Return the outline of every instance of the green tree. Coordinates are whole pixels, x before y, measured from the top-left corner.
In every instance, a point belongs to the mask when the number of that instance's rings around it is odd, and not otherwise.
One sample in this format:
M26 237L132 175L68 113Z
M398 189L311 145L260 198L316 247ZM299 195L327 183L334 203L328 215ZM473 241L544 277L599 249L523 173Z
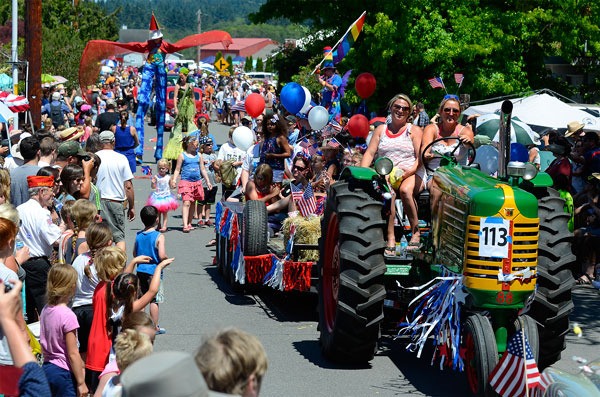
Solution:
M273 72L273 62L272 57L267 57L264 68L265 72Z
M234 72L233 67L233 60L231 56L229 56L231 55L227 56L226 61L227 61L229 65L228 70L231 76Z
M260 72L264 71L263 61L262 58L258 57L256 62L256 66L255 70Z
M215 62L220 59L223 58L223 55L221 51L218 51L215 55Z
M341 72L353 68L353 78L361 72L371 72L377 77L377 91L369 101L369 108L381 110L389 98L399 92L404 92L416 100L422 100L432 109L438 104L444 93L429 87L428 78L442 76L449 93L456 93L458 88L454 81L454 73L464 73L465 79L460 91L471 94L472 100L521 92L546 87L552 88L565 95L573 95L573 88L553 78L545 67L544 59L549 56L559 56L570 62L583 57L597 62L588 62L585 72L599 74L600 44L600 3L590 0L560 3L535 0L524 2L509 1L453 0L424 0L417 2L376 0L369 3L369 10L363 31L350 52L338 67ZM310 69L319 61L311 63L310 58L320 53L324 45L333 45L364 9L364 2L357 0L342 0L328 3L326 12L314 13L314 3L301 0L276 1L267 0L257 13L250 15L250 20L255 23L267 22L270 18L286 17L293 23L303 23L314 31L332 32L328 39L315 39L303 49L286 50L276 57L275 64L281 82L290 81L303 64ZM589 92L592 87L581 87ZM583 51L587 42L587 52ZM349 87L354 83L352 78Z
M244 67L244 71L247 72L251 72L252 70L253 64L253 60L252 56L248 56L245 61Z

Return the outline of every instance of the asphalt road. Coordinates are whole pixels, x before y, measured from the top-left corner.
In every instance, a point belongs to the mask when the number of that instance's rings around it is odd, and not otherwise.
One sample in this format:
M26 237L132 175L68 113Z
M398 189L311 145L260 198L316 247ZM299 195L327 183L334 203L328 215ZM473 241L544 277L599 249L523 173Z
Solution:
M382 339L380 351L369 365L358 367L343 367L328 362L321 356L318 343L316 296L308 294L282 293L267 289L247 295L240 295L233 292L219 275L213 263L214 247L204 247L214 235L212 228L197 229L188 234L181 233L181 213L172 213L169 222L170 231L165 234L168 255L177 259L165 272L165 303L161 305L160 324L168 333L157 337L155 347L156 351L171 350L194 352L200 344L202 336L226 326L235 326L255 334L264 344L269 360L269 368L263 383L261 397L280 396L469 396L465 374L430 366L431 351L425 351L421 359L406 351L402 342L389 337ZM582 338L570 333L567 339L567 349L555 367L574 373L581 364L571 360L573 356L595 359L600 357L600 298L597 290L579 289L574 292L576 308L571 320L577 321L583 330ZM136 196L136 207L139 212L150 192L150 182L138 170L134 184ZM147 126L144 158L156 173L153 161L153 143L149 140L155 136L155 129ZM142 227L139 217L127 225L127 249L130 255L135 235ZM228 127L212 122L209 129L220 145L226 140Z

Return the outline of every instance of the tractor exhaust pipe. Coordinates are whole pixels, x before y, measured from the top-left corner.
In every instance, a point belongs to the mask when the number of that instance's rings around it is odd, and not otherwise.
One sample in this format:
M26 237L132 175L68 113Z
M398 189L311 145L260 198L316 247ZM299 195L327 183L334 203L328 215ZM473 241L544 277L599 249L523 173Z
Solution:
M507 165L510 160L510 142L511 114L514 106L510 100L506 100L502 103L500 116L499 135L499 145L498 168L498 178L505 180L507 179Z

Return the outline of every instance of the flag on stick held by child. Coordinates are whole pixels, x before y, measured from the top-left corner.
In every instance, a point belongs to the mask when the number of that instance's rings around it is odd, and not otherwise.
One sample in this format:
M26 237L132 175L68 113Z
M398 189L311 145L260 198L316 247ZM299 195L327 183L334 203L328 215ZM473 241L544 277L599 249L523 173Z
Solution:
M302 192L301 186L297 186L293 183L291 183L292 199L294 200L299 211L302 216L307 217L312 214L316 213L316 202L312 187L309 182L307 186Z
M540 374L538 369L530 346L526 336L521 329L509 339L506 351L501 359L490 375L489 380L490 386L499 394L504 397L526 396L526 389L531 389L539 385L540 379Z
M432 88L440 88L445 89L445 86L441 78L442 77L435 77L428 80Z

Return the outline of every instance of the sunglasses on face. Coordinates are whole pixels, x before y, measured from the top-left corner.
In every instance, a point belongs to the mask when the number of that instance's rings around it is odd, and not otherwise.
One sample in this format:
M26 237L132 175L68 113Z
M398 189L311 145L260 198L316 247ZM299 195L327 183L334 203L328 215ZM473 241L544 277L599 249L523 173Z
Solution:
M393 110L397 111L401 111L406 112L410 111L410 107L408 106L393 105L392 108Z
M444 108L443 110L444 112L449 114L453 113L460 114L460 109L450 108Z
M294 169L300 172L302 172L306 170L306 167L298 166L299 165L294 165Z

